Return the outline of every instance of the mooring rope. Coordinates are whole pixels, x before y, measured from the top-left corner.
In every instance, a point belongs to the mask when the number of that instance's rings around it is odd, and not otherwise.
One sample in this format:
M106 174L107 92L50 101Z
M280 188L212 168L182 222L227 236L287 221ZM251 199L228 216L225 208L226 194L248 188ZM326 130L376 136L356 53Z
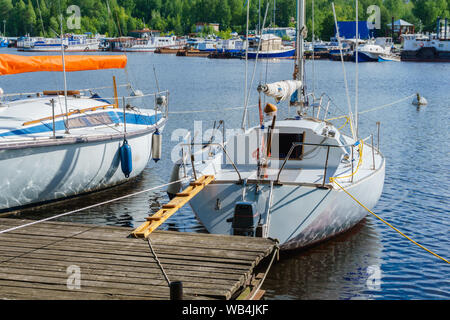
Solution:
M176 111L168 112L168 114L187 114L194 113L213 112L218 112L243 109L246 107L229 107L231 108L212 109L191 110L185 111ZM250 108L257 107L257 105L253 105L251 106L247 106L247 108Z
M416 96L416 94L415 94L408 96L393 102L376 107L366 110L359 112L358 111L358 115L364 114L370 112L382 109L399 103ZM335 118L324 119L327 121L335 120L339 119L346 118L349 116L347 115L341 115L343 116L333 117Z
M262 286L268 273L270 270L273 263L275 259L275 257L278 257L277 260L279 259L279 248L277 245L276 247L273 254L273 255L269 264L263 277L260 281L256 289L252 290L254 291L253 295L249 298L249 300L253 300L253 299Z
M421 248L430 253L436 257L444 261L449 264L450 264L450 262L446 259L442 257L423 246L418 243L409 237L389 223L377 215L364 205L351 194L336 181L334 177L330 177L330 182L335 183L348 195L354 200L361 206L378 219L384 223L397 232L410 241Z
M150 249L161 271L164 276L164 277L170 287L170 283L171 283L163 267L154 250L152 246L150 238L147 238L147 241Z
M35 221L18 226L3 230L0 231L0 235L1 234L16 230L23 228L40 223L58 218L68 215L76 213L103 205L134 196L140 194L155 190L163 187L167 186L187 180L187 178L183 178L172 182L154 187L123 196L109 200L99 203L78 209L68 212L60 214L50 217Z

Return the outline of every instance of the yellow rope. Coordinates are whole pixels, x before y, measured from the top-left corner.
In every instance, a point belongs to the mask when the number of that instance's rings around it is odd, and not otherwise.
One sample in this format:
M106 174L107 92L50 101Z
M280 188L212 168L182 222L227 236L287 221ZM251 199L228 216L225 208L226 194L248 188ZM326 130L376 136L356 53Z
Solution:
M355 171L350 174L346 176L332 177L330 177L330 182L331 180L332 179L338 179L349 178L356 174L358 171L362 163L363 157L363 140L360 140L359 155L359 159L357 167Z
M450 262L444 258L435 253L416 242L409 237L403 233L386 221L384 220L369 209L365 206L346 190L337 182L336 182L334 177L330 177L330 182L334 182L346 193L361 206L365 209L370 213L387 225L403 236L407 239L421 248L432 254L438 258L450 264Z
M345 126L349 121L350 119L347 115L346 119L347 119L345 123L340 127L337 129L340 130L344 127L345 127Z

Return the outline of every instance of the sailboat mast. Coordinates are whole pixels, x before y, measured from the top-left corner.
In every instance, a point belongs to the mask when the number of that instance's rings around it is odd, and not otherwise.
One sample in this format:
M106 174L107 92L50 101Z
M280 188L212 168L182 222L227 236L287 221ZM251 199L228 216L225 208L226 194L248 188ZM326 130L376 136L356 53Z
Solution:
M64 89L65 108L66 118L66 122L65 129L66 133L69 133L68 122L68 112L67 93L67 82L66 78L65 59L64 47L63 38L63 16L62 13L60 17L61 29L60 35L61 43L62 63L63 69Z
M357 140L358 138L358 84L359 77L358 72L358 49L359 41L358 18L359 20L358 13L359 9L358 4L358 0L356 0L356 42L355 61L355 65L356 63L355 70L355 111L354 115L355 119L354 124L355 122L355 136Z
M245 130L245 122L247 115L247 106L248 94L249 94L247 89L248 83L248 51L249 43L248 39L249 35L249 14L250 0L247 0L247 7L246 28L246 42L245 65L245 76L244 105L244 109L242 121L241 126L242 129Z
M304 20L305 22L305 0L297 0L297 19L296 42L296 61L294 73L294 80L302 81L302 85L301 92L297 92L297 103L302 106L302 98L304 91L304 58L303 60L304 54L304 42L303 31L305 27Z

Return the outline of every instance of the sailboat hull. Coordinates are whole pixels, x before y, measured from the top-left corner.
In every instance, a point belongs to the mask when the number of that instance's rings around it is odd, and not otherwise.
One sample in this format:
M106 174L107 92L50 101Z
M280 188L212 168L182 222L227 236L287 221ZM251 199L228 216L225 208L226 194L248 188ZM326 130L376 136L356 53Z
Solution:
M264 51L259 52L259 54L256 52L248 52L248 59L256 59L257 55L260 58L264 59L275 58L291 58L295 56L295 49L287 49L285 50Z
M108 137L99 138L86 141L65 142L58 139L51 140L40 146L9 148L0 148L0 180L2 184L0 195L0 212L15 210L22 207L65 198L110 187L122 183L139 175L147 165L151 156L152 134L155 128L150 128L141 133L128 136L127 140L132 149L132 171L127 179L121 169L119 149L123 142L123 136L118 135L114 138ZM164 128L160 127L160 131Z
M269 237L278 239L282 249L289 250L302 248L327 239L350 229L360 222L369 213L340 189L325 189L307 186L293 185L284 185L282 186L274 186L272 204L270 214L270 220L267 224ZM231 219L234 213L235 202L242 201L242 185L228 183L215 183L207 186L204 191L190 202L191 206L197 217L210 233L225 234L233 234ZM384 181L385 169L384 164L371 175L349 187L348 191L369 208L374 208L382 192ZM257 208L263 222L268 221L264 215L267 211L270 189L270 185L259 185L258 193L255 185L248 185L246 189L245 200L256 203Z

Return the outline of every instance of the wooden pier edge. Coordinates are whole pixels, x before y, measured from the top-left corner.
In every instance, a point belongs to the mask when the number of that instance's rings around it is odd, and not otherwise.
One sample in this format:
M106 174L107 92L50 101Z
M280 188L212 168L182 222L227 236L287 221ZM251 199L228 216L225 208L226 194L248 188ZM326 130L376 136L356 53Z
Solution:
M168 300L170 296L169 286L145 239L128 238L132 228L80 224L68 222L51 222L47 221L0 234L0 299L39 300L107 300L111 299L152 300ZM202 299L218 299L222 300L239 299L260 299L264 293L260 288L278 250L278 243L274 240L270 239L157 230L149 237L154 251L170 281L181 281L183 288L183 299L189 300ZM0 218L0 230L4 230L31 222L27 220Z

